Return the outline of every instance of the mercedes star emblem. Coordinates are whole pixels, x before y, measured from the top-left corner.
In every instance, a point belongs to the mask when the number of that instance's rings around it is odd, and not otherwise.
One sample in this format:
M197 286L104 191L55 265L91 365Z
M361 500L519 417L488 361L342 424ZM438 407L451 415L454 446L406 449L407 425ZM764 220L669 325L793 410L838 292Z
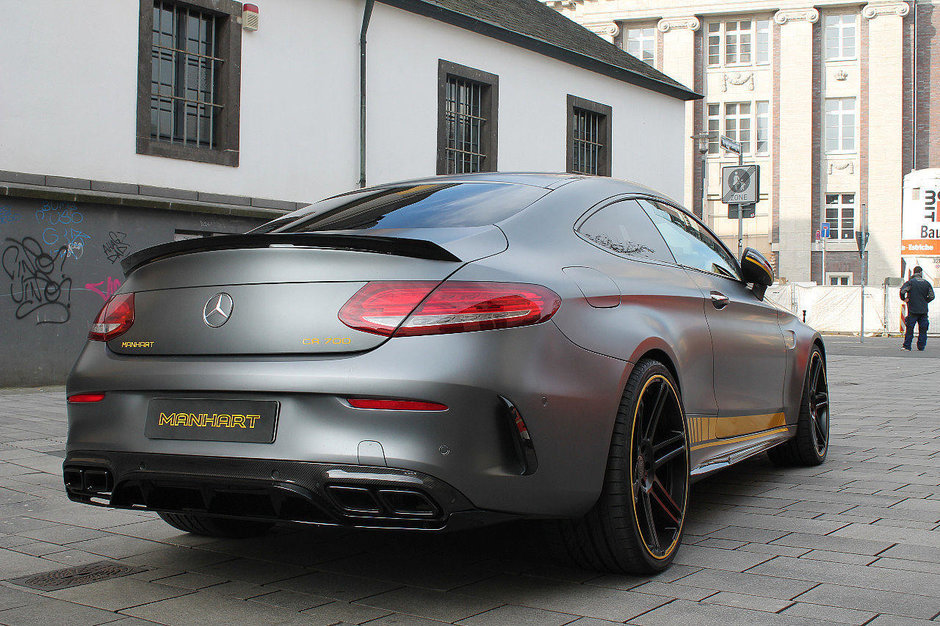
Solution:
M233 299L229 294L222 292L212 296L208 301L204 307L203 316L204 321L209 327L217 328L226 323L231 316L233 311Z

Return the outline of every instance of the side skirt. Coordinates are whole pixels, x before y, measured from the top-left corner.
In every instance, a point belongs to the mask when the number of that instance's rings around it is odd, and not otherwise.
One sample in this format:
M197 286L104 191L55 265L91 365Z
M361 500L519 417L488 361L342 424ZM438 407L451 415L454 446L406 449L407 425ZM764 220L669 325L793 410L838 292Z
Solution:
M794 434L789 427L783 427L752 435L729 440L727 444L716 446L708 452L707 457L694 460L690 474L693 480L698 480L710 474L761 453L791 438Z

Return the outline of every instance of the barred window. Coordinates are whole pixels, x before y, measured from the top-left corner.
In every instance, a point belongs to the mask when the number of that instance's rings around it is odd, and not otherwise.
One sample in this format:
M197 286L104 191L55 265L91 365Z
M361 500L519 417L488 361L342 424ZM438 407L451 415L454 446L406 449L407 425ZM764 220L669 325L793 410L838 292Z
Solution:
M496 170L496 121L498 76L439 60L439 110L438 165L437 170L439 174L467 173Z
M138 94L138 153L233 165L238 164L238 109L241 30L234 18L240 14L239 5L231 0L188 0L184 3L171 0L141 0L141 8L139 86L149 84L149 89Z
M223 107L216 89L215 77L222 61L217 55L216 17L185 6L176 5L158 0L154 3L151 91L151 137L167 141L212 148L216 147L215 124L218 110Z
M611 176L611 160L610 156L611 144L611 107L574 96L569 95L568 100L567 157L566 170L571 173L606 176Z

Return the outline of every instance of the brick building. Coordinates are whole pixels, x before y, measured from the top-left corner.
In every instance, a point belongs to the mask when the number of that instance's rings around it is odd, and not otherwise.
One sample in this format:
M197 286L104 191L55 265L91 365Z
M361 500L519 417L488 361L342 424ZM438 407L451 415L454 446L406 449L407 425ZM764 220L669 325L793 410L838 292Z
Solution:
M864 213L872 236L868 248L868 284L881 284L887 276L900 276L900 245L902 177L911 170L940 166L940 108L936 85L940 85L940 0L848 2L844 0L791 1L773 0L546 0L547 4L705 96L704 100L687 103L686 181L684 199L735 250L738 228L720 197L720 166L737 162L737 156L721 151L715 138L700 147L690 136L707 131L720 133L744 143L744 161L761 165L760 199L755 219L745 220L744 242L772 256L782 279L833 284L859 284L863 272L854 237ZM825 256L813 240L823 220L833 226Z

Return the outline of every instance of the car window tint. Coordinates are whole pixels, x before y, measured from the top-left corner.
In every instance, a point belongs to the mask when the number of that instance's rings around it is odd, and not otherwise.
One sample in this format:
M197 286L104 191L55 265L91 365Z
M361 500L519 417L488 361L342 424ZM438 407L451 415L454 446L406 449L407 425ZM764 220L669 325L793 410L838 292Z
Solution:
M325 231L412 228L473 227L497 223L513 215L549 192L543 188L524 185L496 183L442 183L433 184L396 186L347 194L322 201L260 227L252 232L268 232L291 233Z
M640 202L665 240L677 261L683 265L735 279L739 279L737 265L722 244L693 219L686 214L670 206L650 201L640 200Z
M672 263L673 259L663 239L634 199L615 203L601 209L590 216L576 230L580 236L601 248L621 256L645 260L658 260Z

